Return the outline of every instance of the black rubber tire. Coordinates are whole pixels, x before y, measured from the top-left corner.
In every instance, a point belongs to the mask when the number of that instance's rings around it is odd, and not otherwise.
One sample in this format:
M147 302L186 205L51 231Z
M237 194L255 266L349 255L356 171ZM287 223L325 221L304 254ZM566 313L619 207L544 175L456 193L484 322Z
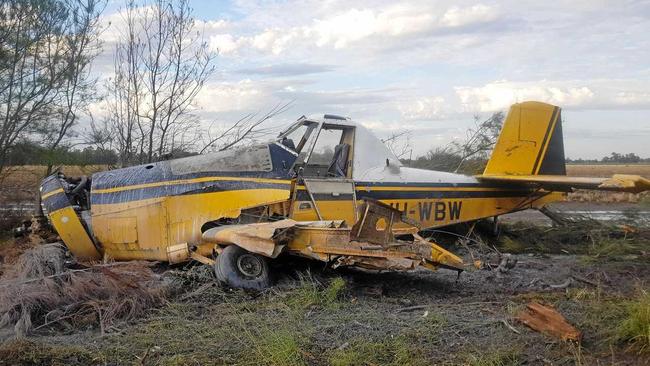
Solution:
M217 278L220 282L231 287L247 289L260 290L267 288L271 286L271 282L269 266L266 257L246 251L246 250L236 245L228 245L217 257L214 270ZM249 276L240 270L238 262L245 255L249 261L254 261L259 267L256 276Z

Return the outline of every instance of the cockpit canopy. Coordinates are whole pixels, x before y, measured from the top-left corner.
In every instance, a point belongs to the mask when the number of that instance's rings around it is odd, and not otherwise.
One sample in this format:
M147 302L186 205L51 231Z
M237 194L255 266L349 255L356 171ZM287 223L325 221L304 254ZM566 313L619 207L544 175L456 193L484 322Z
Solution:
M347 118L331 115L325 115L321 117L302 117L279 135L277 141L281 145L298 156L294 167L295 171L302 170L301 175L307 177L334 177L360 179L369 169L386 165L387 160L394 166L400 166L399 161L382 142L364 127L355 123Z

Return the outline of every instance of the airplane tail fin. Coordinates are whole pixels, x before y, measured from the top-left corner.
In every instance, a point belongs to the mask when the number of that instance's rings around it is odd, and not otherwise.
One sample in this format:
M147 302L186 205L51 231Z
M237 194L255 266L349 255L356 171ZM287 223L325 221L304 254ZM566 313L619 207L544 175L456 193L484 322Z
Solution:
M483 175L566 175L566 171L561 116L561 111L559 107L544 103L530 101L512 105L503 125L500 135L485 169Z

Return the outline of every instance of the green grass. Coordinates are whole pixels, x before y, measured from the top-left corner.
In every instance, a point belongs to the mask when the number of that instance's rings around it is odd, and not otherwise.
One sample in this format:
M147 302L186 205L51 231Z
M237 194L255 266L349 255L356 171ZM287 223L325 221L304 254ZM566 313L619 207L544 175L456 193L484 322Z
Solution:
M466 356L465 362L464 364L468 366L514 366L522 364L520 353L518 350L487 350L483 353L479 353Z
M329 310L335 310L339 308L341 304L340 299L346 287L346 281L339 277L337 277L331 280L328 285L324 287L308 275L301 277L300 284L297 288L290 292L285 301L286 305L290 308L296 311L302 311L310 308L314 306L322 307Z
M391 337L388 334L385 339L381 341L374 341L363 339L354 339L345 349L337 349L329 352L328 361L330 365L335 366L379 365L393 365L397 366L406 365L423 365L427 364L426 360L414 350L404 336Z
M649 194L646 192L645 194L641 194L641 199L640 197L639 204L643 207L650 207L650 194Z
M632 347L640 352L650 353L650 293L643 291L638 298L628 301L625 305L625 312L622 321L617 329L616 338L620 341L629 343Z
M14 340L3 343L0 347L0 365L10 365L14 366L23 365L41 365L45 366L72 365L86 365L105 364L104 359L100 354L94 353L81 347L73 346L58 346L27 340Z
M596 261L604 261L621 259L628 260L638 257L649 247L650 241L647 228L639 228L634 232L627 231L620 226L597 223L593 221L586 220L562 226L549 228L520 223L504 226L504 232L497 245L501 252L511 253L573 254L585 256L584 260L589 263Z
M502 252L515 254L524 253L527 249L525 245L520 241L507 236L502 239L500 245L500 249Z
M253 352L246 356L247 362L251 365L295 366L305 365L302 352L299 344L297 335L295 333L285 329L273 330L267 329L257 336L248 336Z

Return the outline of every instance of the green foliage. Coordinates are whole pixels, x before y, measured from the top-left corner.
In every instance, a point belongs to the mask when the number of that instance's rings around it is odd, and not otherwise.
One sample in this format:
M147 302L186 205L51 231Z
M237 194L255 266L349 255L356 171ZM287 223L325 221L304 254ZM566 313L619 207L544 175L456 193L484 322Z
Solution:
M638 298L628 301L625 305L625 314L623 320L617 330L617 340L624 341L629 343L640 352L650 352L650 293L644 290Z
M513 366L520 365L523 363L520 359L520 352L513 350L487 350L484 352L467 356L465 363L465 365L472 366Z
M490 153L498 138L504 120L504 116L503 112L496 112L487 119L482 121L475 117L475 126L467 130L466 135L466 139L462 141L454 141L444 148L439 148L429 151L426 155L410 161L404 161L408 166L416 168L440 171L463 173L464 174L478 174L482 173L487 163Z
M635 231L630 231L621 226L609 225L590 220L576 222L550 228L522 223L511 225L504 225L502 234L497 245L501 251L511 253L523 253L528 252L550 254L574 254L585 255L587 261L622 258L629 259L629 256L641 255L650 243L650 238L647 228L639 228Z
M81 347L71 346L58 346L26 340L11 340L0 345L0 365L10 365L14 366L23 365L50 365L54 366L61 365L80 365L103 364L104 362L94 353Z
M295 289L290 293L285 302L292 310L302 310L307 309L313 306L319 306L328 309L337 309L340 305L340 298L346 286L346 281L339 277L332 279L328 285L324 287L309 275L306 275L301 278L299 287Z
M111 150L105 150L98 148L87 147L81 150L69 149L66 147L62 146L52 150L31 142L22 142L12 147L8 155L7 159L10 165L111 165L117 163L117 154Z
M338 304L338 299L339 301L341 295L346 287L346 283L344 279L340 277L335 277L337 278L332 279L326 288L322 292L323 298L321 302L329 306L334 304Z
M634 153L620 154L622 153L613 152L608 156L606 156L599 160L597 159L573 159L567 158L566 163L585 164L605 163L608 164L633 164L646 162L650 162L650 158L642 158Z
M249 337L253 347L253 351L250 357L249 361L251 365L297 366L305 364L300 347L295 334L284 329L278 330L266 330L258 337Z
M394 337L388 336L383 341L371 341L360 339L352 341L350 345L343 349L338 349L330 352L328 359L332 366L380 365L423 365L427 364L426 360L415 352L403 336Z

